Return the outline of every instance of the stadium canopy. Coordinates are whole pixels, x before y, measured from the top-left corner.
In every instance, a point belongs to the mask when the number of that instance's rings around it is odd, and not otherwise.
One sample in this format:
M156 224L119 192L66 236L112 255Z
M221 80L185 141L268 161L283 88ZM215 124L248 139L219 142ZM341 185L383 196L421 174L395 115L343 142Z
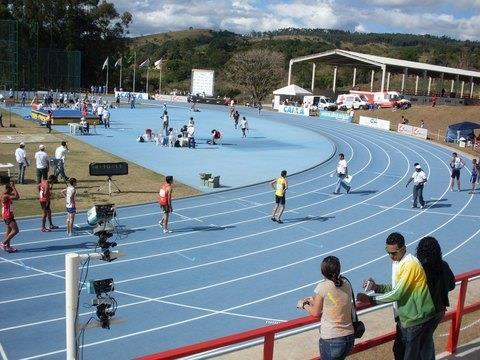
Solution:
M462 81L462 94L463 92L463 82L471 82L471 94L473 91L473 85L475 81L480 83L480 72L455 68L397 59L343 50L337 49L321 53L309 55L291 59L289 64L288 83L290 85L292 66L294 63L308 61L317 61L329 65L334 66L334 87L336 80L336 67L343 66L352 67L354 71L353 87L355 84L356 68L379 70L382 72L381 91L385 91L385 86L386 76L391 73L396 74L403 74L402 85L402 92L404 89L406 75L417 75L417 81L416 87L418 87L418 77L430 78L435 77L447 80L452 80L452 92L454 80L457 82ZM312 88L313 89L315 66L315 62L313 65ZM373 71L372 73L372 84L373 82Z
M313 94L309 91L304 89L294 84L292 84L279 89L273 91L274 96L275 95L285 95L296 96L311 95Z

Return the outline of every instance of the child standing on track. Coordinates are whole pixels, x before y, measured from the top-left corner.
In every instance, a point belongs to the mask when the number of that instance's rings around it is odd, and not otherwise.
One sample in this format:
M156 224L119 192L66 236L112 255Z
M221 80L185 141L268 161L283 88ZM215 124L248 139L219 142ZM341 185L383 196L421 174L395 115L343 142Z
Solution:
M67 188L61 191L62 195L66 198L67 223L67 230L68 236L73 236L73 232L74 222L76 211L75 197L76 193L76 185L77 181L75 178L71 178L68 180L68 184Z

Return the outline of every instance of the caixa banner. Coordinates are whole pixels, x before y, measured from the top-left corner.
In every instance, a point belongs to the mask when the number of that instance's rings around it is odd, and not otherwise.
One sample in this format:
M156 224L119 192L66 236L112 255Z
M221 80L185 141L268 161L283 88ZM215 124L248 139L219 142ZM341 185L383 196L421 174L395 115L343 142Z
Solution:
M284 105L279 105L279 112L284 113L303 116L309 116L310 114L310 108L308 107L299 107Z
M135 97L136 100L148 100L148 95L147 93L131 92L119 91L115 91L115 97L117 97L119 93L121 99L128 99L132 96Z

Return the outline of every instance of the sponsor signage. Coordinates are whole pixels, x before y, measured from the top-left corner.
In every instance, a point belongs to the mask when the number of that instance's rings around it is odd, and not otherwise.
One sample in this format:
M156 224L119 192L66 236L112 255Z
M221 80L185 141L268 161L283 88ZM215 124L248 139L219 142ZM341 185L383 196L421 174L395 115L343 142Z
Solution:
M416 127L408 125L402 124L398 124L398 131L399 133L411 136L417 137L423 139L427 139L428 135L428 130L424 128Z
M338 121L347 122L351 123L353 120L353 116L346 114L348 113L341 112L337 112L327 111L321 110L319 115L321 120L330 119L336 120Z
M148 100L148 95L147 93L131 92L119 91L115 91L115 97L117 97L119 93L120 95L120 97L124 99L128 99L130 93L130 96L134 96L136 100Z
M187 96L171 94L171 95L160 94L162 95L157 94L155 95L154 96L155 100L162 101L181 102L187 102Z
M310 108L308 107L299 107L284 105L279 105L279 112L303 116L309 116L310 114Z
M383 130L390 130L390 121L386 120L379 119L366 116L360 116L360 120L357 122L361 125Z

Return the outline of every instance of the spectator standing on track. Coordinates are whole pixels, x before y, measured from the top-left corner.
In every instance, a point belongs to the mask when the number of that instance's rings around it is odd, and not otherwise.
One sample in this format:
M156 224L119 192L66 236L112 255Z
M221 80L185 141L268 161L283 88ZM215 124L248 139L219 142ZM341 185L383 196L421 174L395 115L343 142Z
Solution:
M413 191L413 203L412 208L417 208L417 201L421 204L421 208L425 208L425 202L423 198L423 191L424 185L427 181L427 177L421 168L421 165L417 164L415 167L415 171L407 182L406 187L413 181L414 182Z
M455 288L455 277L447 262L443 261L441 248L437 240L433 237L428 236L421 239L417 247L416 255L422 266L425 272L428 286L435 307L436 315L427 324L428 329L425 335L424 342L421 353L421 359L435 359L435 352L433 335L438 325L445 316L446 308L450 306L448 297L448 293Z
M320 336L319 342L320 358L323 360L336 359L340 360L345 359L352 349L354 344L354 330L352 322L352 311L353 303L351 286L348 280L340 275L341 266L338 258L334 256L328 256L322 261L321 268L321 272L325 279L316 286L313 297L299 300L296 307L304 309L312 316L321 317Z
M135 96L136 95L132 94L130 100L130 108L133 109L135 108Z
M173 212L172 201L172 192L173 176L166 176L164 185L163 183L160 188L158 199L159 204L163 210L163 214L162 218L159 223L163 230L163 233L171 233L172 231L168 229L169 214Z
M344 180L348 175L348 165L343 153L339 153L339 159L336 170L337 176L337 181L336 186L334 192L334 194L339 194L340 192L340 187L342 187L346 189L347 195L350 191L352 186L347 185Z
M236 130L239 122L240 115L238 111L235 111L234 115L233 113L234 125L234 126Z
M423 349L425 336L429 330L428 321L432 319L435 314L435 307L428 288L425 272L418 259L412 255L407 253L404 237L399 233L393 232L386 238L386 251L392 261L392 284L376 284L372 278L367 279L363 285L366 291L372 290L378 295L370 296L359 292L356 300L373 304L384 303L394 303L393 307L396 324L396 335L393 347L395 360L412 360L421 359L420 353Z
M450 189L452 191L454 191L454 186L455 180L456 178L457 182L458 191L461 191L460 176L460 171L466 163L458 156L456 152L452 152L452 157L450 162L450 166L452 170L451 172Z
M20 184L25 184L25 179L24 181L25 175L26 167L30 165L26 157L25 144L24 142L21 142L15 152L15 157L19 167L19 170L17 182Z
M110 113L107 107L105 107L103 111L103 120L105 128L110 128Z
M50 175L47 180L42 180L38 186L39 196L39 201L43 212L42 219L42 225L41 232L49 232L53 229L58 229L58 226L53 225L52 221L51 212L51 197L53 185L57 180L56 175ZM46 223L47 217L49 222L49 228L46 228Z
M242 138L246 138L246 131L248 131L248 122L245 116L244 116L241 121L240 123L240 127L242 131Z
M471 192L470 190L469 194L474 194L476 187L477 182L480 170L480 167L478 163L476 158L472 159L472 168L470 181L471 185Z
M18 234L19 231L18 226L14 217L12 202L19 199L19 195L15 185L14 181L9 181L11 182L5 185L5 191L2 195L1 200L2 204L2 218L5 223L5 230L4 239L2 243L0 244L0 248L5 251L10 253L18 251L11 246L11 241L14 236Z
M53 123L53 114L51 110L48 110L47 115L46 124L47 130L48 128L48 133L51 133L51 126Z
M40 145L39 146L39 151L36 152L34 156L36 161L36 181L38 185L40 183L42 179L46 180L48 176L49 164L49 158L45 150L45 146L42 144Z
M75 200L77 180L73 177L68 180L68 184L67 188L61 191L61 194L65 197L66 201L67 220L66 222L67 228L67 232L68 236L73 236L74 234L73 230L74 226L74 222L76 211L76 204Z
M65 165L66 157L69 151L66 141L62 141L60 146L55 150L55 159L58 161L55 171L54 175L58 178L61 176L64 180L64 181L68 181L68 176L65 175Z
M278 223L282 224L283 222L281 218L285 208L285 200L286 192L288 188L287 171L282 169L281 176L271 182L271 186L275 191L275 204L272 211L272 215L271 220Z
M263 106L261 102L259 102L257 107L258 109L258 115L262 114L261 113L262 108L263 110Z
M169 118L168 111L165 110L163 113L162 120L163 118L163 130L165 133L165 135L168 135L169 123Z

